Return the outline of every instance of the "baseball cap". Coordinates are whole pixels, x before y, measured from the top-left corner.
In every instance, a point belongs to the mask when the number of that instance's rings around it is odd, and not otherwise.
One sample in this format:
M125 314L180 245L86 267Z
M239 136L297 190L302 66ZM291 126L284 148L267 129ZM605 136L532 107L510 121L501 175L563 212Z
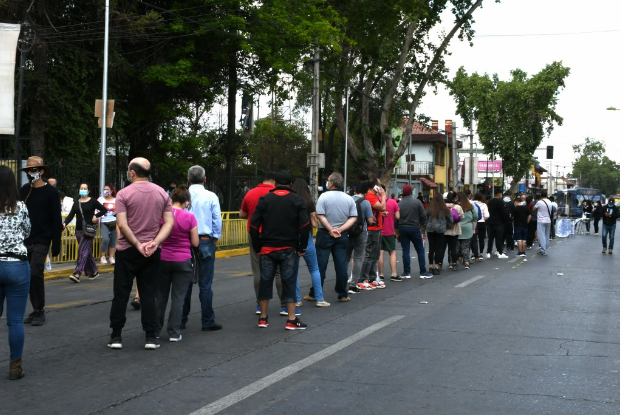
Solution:
M287 171L279 171L275 176L275 180L276 184L281 185L289 185L293 183L293 179L291 174Z
M406 185L402 188L402 192L403 196L407 196L412 194L413 190L413 189L410 185Z

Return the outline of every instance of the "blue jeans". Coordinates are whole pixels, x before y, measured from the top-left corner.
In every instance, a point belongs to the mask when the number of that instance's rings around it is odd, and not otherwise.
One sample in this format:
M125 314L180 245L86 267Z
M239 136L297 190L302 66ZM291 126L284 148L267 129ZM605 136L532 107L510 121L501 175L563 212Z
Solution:
M410 246L410 242L413 244L418 256L420 273L426 273L426 262L425 253L422 236L419 227L415 226L399 226L400 241L402 248L403 265L404 269L404 275L410 275L411 271Z
M213 296L212 285L214 276L215 256L216 247L215 242L211 239L200 239L199 250L201 254L202 275L199 280L198 284L199 288L199 298L201 305L201 309L202 313L201 317L202 327L209 327L215 324L215 314L212 305ZM190 312L191 304L191 299L193 284L190 282L184 301L181 324L184 325L188 322L188 316Z
M10 352L10 359L15 360L22 357L24 342L24 326L23 321L29 294L30 282L30 266L28 261L0 261L0 316L2 316L5 297L7 306L7 315L6 319L8 328L8 333Z
M324 286L325 277L329 259L329 255L332 255L336 274L336 279L335 290L338 295L338 299L348 297L347 284L348 279L346 259L346 252L348 245L348 236L345 232L338 238L333 238L325 229L319 229L316 238L316 248L318 265L321 279L321 285Z
M616 223L611 225L607 225L603 224L602 227L602 245L605 250L607 243L607 239L608 233L610 236L609 244L608 248L613 250L615 235L616 227Z
M290 248L271 252L271 253L260 255L260 278L258 294L258 301L272 299L273 295L273 282L278 268L279 267L282 290L281 301L285 303L295 302L296 290L296 282L298 266L298 254L294 248Z
M321 280L317 257L316 250L311 232L309 234L308 244L303 259L304 259L311 277L313 290L314 290L314 296L317 302L324 301ZM297 271L296 290L296 300L301 301L299 286L298 271L300 257L297 256L297 260L296 267Z

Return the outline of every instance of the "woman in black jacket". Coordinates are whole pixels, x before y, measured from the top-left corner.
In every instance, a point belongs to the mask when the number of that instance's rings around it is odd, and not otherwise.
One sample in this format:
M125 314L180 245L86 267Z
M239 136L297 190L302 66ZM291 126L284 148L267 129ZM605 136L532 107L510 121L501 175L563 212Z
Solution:
M595 204L594 208L592 213L594 221L594 227L595 235L599 235L599 221L601 220L603 209L603 205L602 207L601 201L596 201Z

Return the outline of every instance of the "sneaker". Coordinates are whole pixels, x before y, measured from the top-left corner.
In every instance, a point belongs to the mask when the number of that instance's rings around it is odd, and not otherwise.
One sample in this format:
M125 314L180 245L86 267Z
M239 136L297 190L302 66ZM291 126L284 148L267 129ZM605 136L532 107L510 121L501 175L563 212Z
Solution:
M404 274L400 276L402 280L403 279L411 279L411 277L410 273L408 274Z
M255 313L258 315L261 313L260 308L259 304L258 306L257 304Z
M399 276L392 275L391 277L391 281L400 282L402 281L402 278Z
M520 252L518 255L521 257L526 257L526 254L524 252Z
M486 253L486 257L487 259L491 258L491 253Z
M287 306L282 306L281 308L280 315L283 316L288 316ZM295 314L296 316L300 316L301 315L301 311L299 309L295 309Z
M106 264L108 263L105 256L102 256L100 260L101 264Z
M148 337L146 338L145 349L150 350L154 350L160 347L160 345L159 340L155 337Z
M31 324L33 319L35 315L35 313L33 310L25 319L24 317L23 323L27 324ZM604 252L605 254L605 251Z
M440 269L438 268L433 268L433 275L440 275Z
M75 283L80 283L80 277L73 274L69 276L69 279Z
M310 301L316 301L316 298L312 296L308 295L306 295L302 298L305 300Z
M213 331L222 330L223 326L222 325L215 322L210 326L202 326L202 328L201 330L205 332L206 331Z
M604 247L602 250L602 253L605 254L606 254L606 250L608 250Z
M432 278L433 274L429 272L422 272L424 273L420 273L420 278L423 279L428 279Z
M131 301L131 306L136 310L140 310L141 306L140 302L140 298L136 297Z
M378 289L382 289L386 288L386 286L384 282L378 279L374 282L377 288Z
M611 254L613 254L613 249L609 249L608 253Z
M534 247L531 245L526 247L528 248L526 249L530 250Z
M296 307L301 307L303 303L301 301L297 301L295 304Z
M299 318L295 318L295 320L287 320L285 327L286 330L302 330L307 329L307 325L301 322Z
M470 259L472 261L476 261L476 260L475 256L471 256Z
M330 305L330 303L323 300L324 301L318 301L316 304L317 307L329 307Z
M458 271L458 266L455 264L454 264L450 266L450 270L454 271Z
M352 299L349 297L342 297L338 299L340 300L338 301L343 302L348 302Z
M122 349L122 338L120 337L111 337L107 346L112 349Z
M34 312L35 314L32 319L31 324L33 326L42 326L45 322L45 311L41 310L42 311L36 311Z
M502 259L506 259L509 257L506 254L502 253L498 253L498 258Z
M484 260L482 255L481 254L478 258L478 261L481 262Z
M182 340L182 335L177 336L179 337L170 337L169 340L171 342L178 342Z
M384 275L378 275L378 277L377 282L378 280L382 280L386 279L384 277Z
M268 318L266 317L260 317L258 320L258 327L261 328L267 328L268 326Z
M367 282L360 282L355 286L361 291L363 291L372 290Z
M369 285L372 290L377 289L378 287L375 282L369 282Z
M115 264L115 259L114 257L110 257L109 260L110 264Z
M465 269L470 269L470 267L469 263L466 263L464 266Z
M88 279L92 281L93 280L95 280L99 275L99 271L98 273L94 274L96 275L88 276Z
M355 294L360 293L360 289L356 286L350 286L348 290L348 293L351 294Z

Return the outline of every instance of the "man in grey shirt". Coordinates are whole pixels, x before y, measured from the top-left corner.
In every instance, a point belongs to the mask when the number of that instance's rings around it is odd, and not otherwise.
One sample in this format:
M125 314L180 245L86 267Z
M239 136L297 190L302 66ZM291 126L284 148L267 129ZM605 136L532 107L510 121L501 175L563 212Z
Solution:
M549 245L549 241L551 222L551 217L553 214L553 209L551 201L547 197L547 191L542 191L540 200L534 204L533 211L536 211L537 219L537 232L540 249L536 254L546 256Z
M330 253L333 257L336 274L336 282L335 289L338 294L338 300L342 302L351 301L348 296L347 283L348 279L346 259L346 252L348 244L348 235L347 230L356 222L357 212L355 203L349 195L341 191L343 187L343 178L341 174L334 172L328 178L328 191L322 194L318 200L316 207L319 222L319 226L316 238L316 250L322 285L323 287Z
M420 272L420 278L431 278L432 274L426 270L426 261L421 228L425 227L427 219L425 210L421 202L412 196L413 188L409 185L403 186L403 198L399 204L401 216L399 223L399 237L402 248L404 273L401 277L403 279L411 279L411 267L410 246L411 242L414 246L418 256Z

